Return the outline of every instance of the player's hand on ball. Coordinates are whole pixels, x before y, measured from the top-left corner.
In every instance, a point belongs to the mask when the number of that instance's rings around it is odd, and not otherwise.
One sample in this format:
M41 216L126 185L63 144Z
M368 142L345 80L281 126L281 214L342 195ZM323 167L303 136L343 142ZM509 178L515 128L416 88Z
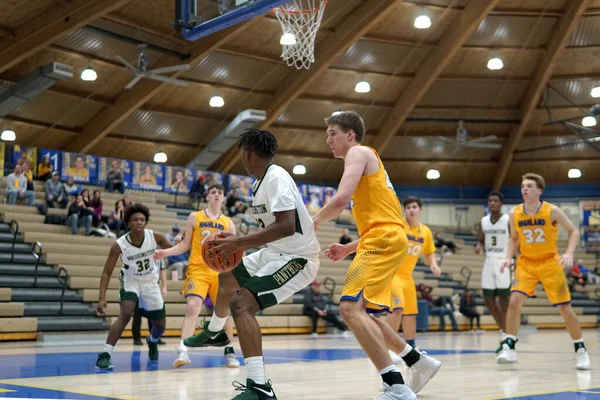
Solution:
M226 238L232 236L237 236L233 234L234 233L224 231L220 231L217 235L218 238Z
M99 300L96 307L98 313L100 314L104 314L107 306L107 301L105 300Z
M434 275L435 277L439 277L441 275L441 271L442 272L440 267L436 265L434 265L430 267L431 271Z
M215 254L220 257L228 257L233 254L238 250L242 248L239 243L239 238L236 236L229 233L229 234L225 236L226 232L223 232L223 237L221 233L219 234L218 239L207 242L214 246L208 252Z
M159 260L165 257L165 250L161 249L156 249L154 253L153 258L155 260Z
M559 259L559 260L563 266L568 267L572 267L573 265L573 261L574 257L573 253L565 252Z
M325 250L325 254L329 259L333 261L337 261L345 258L349 253L345 245L335 243L331 245L330 245L328 249Z

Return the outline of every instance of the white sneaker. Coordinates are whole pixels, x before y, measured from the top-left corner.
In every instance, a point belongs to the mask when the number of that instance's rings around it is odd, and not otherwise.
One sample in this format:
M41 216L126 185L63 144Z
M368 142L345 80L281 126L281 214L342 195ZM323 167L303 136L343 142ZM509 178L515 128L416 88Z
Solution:
M415 394L421 391L428 381L435 376L441 367L442 363L439 361L423 353L421 353L419 361L410 367L411 374L410 381L406 383L413 391Z
M501 350L496 358L497 364L517 363L518 359L517 355L516 350L510 348L507 344L503 344L502 346L502 350Z
M342 337L345 338L351 338L353 336L351 331L349 330L347 330L342 332Z
M416 400L417 398L416 394L406 385L402 385L398 384L391 386L391 387L385 383L383 383L383 388L379 391L384 392L379 396L373 399L376 400Z
M579 348L576 354L577 358L576 369L581 370L590 370L591 364L590 366L590 361L589 356L587 350L583 348Z
M238 368L240 367L240 363L238 359L236 358L235 354L231 353L226 355L225 354L226 363L226 367L229 368Z
M388 350L390 356L393 363L396 364L400 363L403 361L401 357L397 354L390 350Z
M174 361L173 366L175 368L179 368L185 365L187 365L191 363L191 361L187 352L187 351L182 350L179 348L177 348L176 351L178 355L177 359Z
M318 338L319 334L316 332L312 333L311 333L310 337L314 338Z

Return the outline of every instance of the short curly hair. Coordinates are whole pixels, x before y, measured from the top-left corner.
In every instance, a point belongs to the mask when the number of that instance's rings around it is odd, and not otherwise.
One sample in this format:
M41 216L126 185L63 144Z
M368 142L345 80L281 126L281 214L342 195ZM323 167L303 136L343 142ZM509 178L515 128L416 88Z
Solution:
M238 138L236 144L237 148L241 148L246 149L256 154L263 159L270 159L274 157L278 147L277 141L274 135L269 131L253 128L251 129L246 129Z
M142 204L137 203L131 206L126 209L124 216L125 223L127 224L129 223L132 216L136 213L140 213L144 215L146 219L146 223L149 223L150 213L148 208Z

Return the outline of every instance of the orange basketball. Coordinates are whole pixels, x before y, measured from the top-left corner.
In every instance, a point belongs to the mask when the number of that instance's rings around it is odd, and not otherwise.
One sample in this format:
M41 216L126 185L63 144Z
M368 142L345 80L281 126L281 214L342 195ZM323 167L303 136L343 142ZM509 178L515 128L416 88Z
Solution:
M216 246L210 242L219 236L219 232L213 232L205 241L202 246L202 256L205 263L207 265L213 270L217 272L223 272L233 270L241 261L244 254L244 250L240 249L228 257L219 256L216 254L210 252L211 247L212 248Z

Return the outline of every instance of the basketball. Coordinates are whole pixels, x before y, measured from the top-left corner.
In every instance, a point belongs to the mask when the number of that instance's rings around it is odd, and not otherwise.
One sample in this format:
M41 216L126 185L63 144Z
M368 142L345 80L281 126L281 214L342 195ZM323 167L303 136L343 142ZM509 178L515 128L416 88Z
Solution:
M210 242L218 237L219 233L218 232L214 232L206 238L202 246L202 256L205 263L213 270L217 272L225 272L234 269L241 261L244 254L244 250L240 249L228 257L219 256L209 252L215 245Z

